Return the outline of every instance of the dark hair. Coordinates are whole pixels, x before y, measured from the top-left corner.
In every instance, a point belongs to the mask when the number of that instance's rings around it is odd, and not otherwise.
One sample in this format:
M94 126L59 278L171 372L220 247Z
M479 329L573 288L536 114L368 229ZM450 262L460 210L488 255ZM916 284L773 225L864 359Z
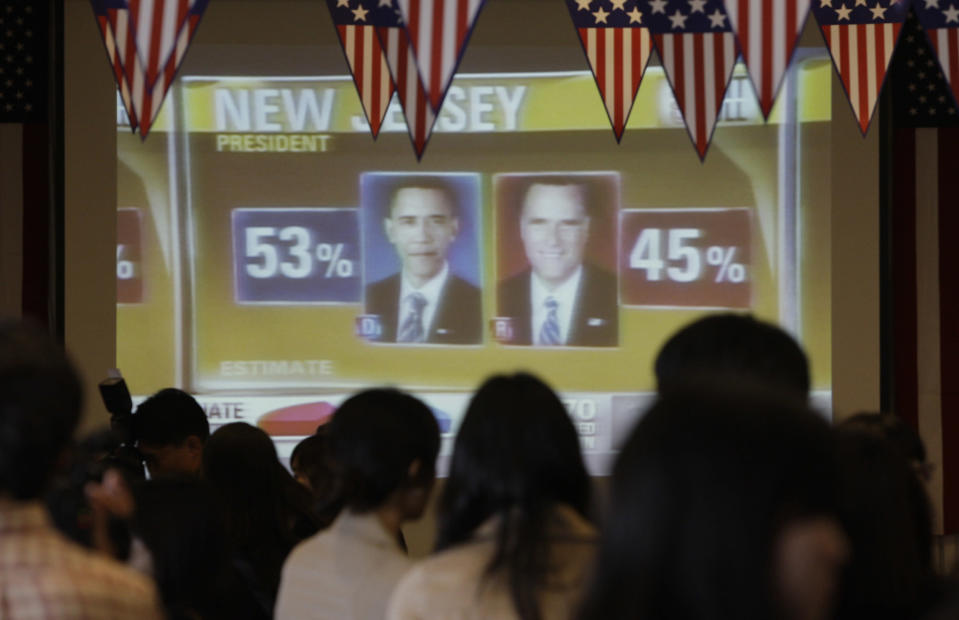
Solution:
M643 416L626 443L615 464L608 515L602 531L597 569L578 618L727 619L783 617L772 576L775 539L782 526L799 517L834 514L834 461L829 427L824 421L793 401L757 390L746 392L701 387L661 396Z
M430 409L421 400L395 389L381 388L359 392L342 403L328 424L334 465L341 482L344 504L355 512L369 512L383 505L393 492L409 484L422 484L435 477L435 463L440 443L439 427ZM415 480L410 480L408 472L411 464L417 460L423 465Z
M294 545L318 530L312 510L312 499L308 490L297 482L279 462L273 442L263 430L242 422L223 425L211 435L203 451L203 473L225 510L225 531L244 572L255 572L257 585L268 600L276 596L283 561Z
M655 362L655 372L660 393L681 387L686 382L721 375L729 379L744 378L756 383L787 392L804 404L808 399L810 380L808 362L805 354L794 338L778 326L759 320L752 316L727 313L710 315L690 323L671 336L660 350Z
M435 175L417 175L407 176L396 177L389 191L389 200L386 206L383 217L388 218L392 216L392 211L399 192L405 189L419 189L439 192L442 196L444 204L448 207L450 218L458 218L460 214L459 196L450 183Z
M321 528L328 526L338 515L342 507L342 499L334 468L329 442L329 428L327 424L318 428L316 433L303 439L294 448L290 457L290 464L295 474L302 473L310 483L310 490L313 495L315 510Z
M578 436L562 402L544 382L529 374L519 373L511 376L499 375L487 380L472 398L456 438L449 476L439 502L437 550L443 550L466 541L483 522L494 516L499 517L496 549L486 569L486 577L505 572L513 602L520 617L524 619L540 617L537 593L546 585L550 564L546 527L552 508L564 503L586 517L590 498L590 485L581 454Z
M159 391L141 403L137 408L133 418L134 434L138 441L157 446L180 444L189 436L196 436L204 443L210 435L208 421L205 413L193 396L177 388L167 388Z
M222 526L222 517L211 491L205 484L195 479L156 479L134 487L135 507L132 529L150 551L154 578L170 618L215 617L219 591L225 584L229 571L226 561L228 549Z
M906 460L918 464L925 464L927 457L926 449L918 432L901 418L893 413L860 412L843 421L842 428L849 430L858 430L877 434L889 441Z
M76 372L61 348L39 327L30 323L14 321L0 321L0 492L18 500L37 499L45 490L61 453L67 445L79 419L82 397L82 387Z
M931 508L923 486L900 447L885 434L881 417L858 415L837 426L837 442L839 459L840 517L850 539L852 551L851 562L847 565L839 600L838 617L902 618L917 617L920 610L928 601L924 600L933 577Z

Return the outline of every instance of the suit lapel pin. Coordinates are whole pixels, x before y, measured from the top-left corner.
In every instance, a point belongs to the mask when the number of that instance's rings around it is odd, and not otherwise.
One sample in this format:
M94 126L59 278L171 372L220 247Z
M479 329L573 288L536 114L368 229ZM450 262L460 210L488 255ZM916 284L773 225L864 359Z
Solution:
M592 318L588 318L587 322L588 326L600 326L604 324L606 322L602 319L600 318L590 317Z

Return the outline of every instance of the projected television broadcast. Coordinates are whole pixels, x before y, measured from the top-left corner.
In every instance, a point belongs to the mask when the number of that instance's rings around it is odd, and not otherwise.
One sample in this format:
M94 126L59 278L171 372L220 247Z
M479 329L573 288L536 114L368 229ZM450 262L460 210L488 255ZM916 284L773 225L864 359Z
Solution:
M602 474L654 388L652 362L661 344L676 329L708 311L751 312L795 332L809 353L817 402L828 403L830 391L830 62L822 50L800 50L769 123L764 123L742 65L737 67L707 159L698 160L661 68L649 67L621 145L615 142L591 73L584 71L525 73L461 73L456 77L422 162L414 157L401 110L394 99L377 140L372 140L353 84L348 75L184 75L176 83L148 140L131 135L118 108L118 365L140 397L172 384L196 394L213 426L242 419L271 433L282 456L331 416L338 404L356 389L388 383L416 393L435 411L448 453L471 391L490 374L525 369L542 376L562 395L576 424L591 471Z

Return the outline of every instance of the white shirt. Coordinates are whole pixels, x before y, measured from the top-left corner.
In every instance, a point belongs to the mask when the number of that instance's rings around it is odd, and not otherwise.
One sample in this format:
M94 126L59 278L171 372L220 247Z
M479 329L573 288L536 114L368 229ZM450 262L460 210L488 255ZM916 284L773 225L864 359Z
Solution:
M412 564L399 547L395 538L384 529L375 513L357 515L345 509L329 528L306 540L295 548L285 562L275 610L276 620L381 620L385 616L388 600L395 586Z
M401 275L401 287L398 307L397 326L398 333L407 315L410 311L410 305L407 301L408 296L414 293L419 293L425 298L426 303L422 310L421 315L424 332L424 341L429 338L432 320L435 315L442 291L448 278L449 272L448 262L444 261L443 266L439 273L421 287L417 288L410 282L405 272Z
M571 277L551 292L534 270L531 274L531 311L533 344L541 345L540 336L543 324L547 320L548 312L545 303L550 296L558 302L557 315L560 332L560 342L565 344L569 336L573 312L576 301L583 270L581 264Z

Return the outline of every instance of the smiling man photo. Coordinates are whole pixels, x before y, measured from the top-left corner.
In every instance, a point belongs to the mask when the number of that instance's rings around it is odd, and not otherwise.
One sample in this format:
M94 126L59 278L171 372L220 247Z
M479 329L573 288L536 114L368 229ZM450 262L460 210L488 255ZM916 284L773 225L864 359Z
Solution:
M609 347L618 345L617 283L615 275L585 259L592 221L590 186L583 178L557 176L533 181L525 190L519 210L519 229L528 268L502 282L499 288L497 319L509 319L512 335L507 344L542 346L576 346Z
M382 222L383 232L393 248L401 266L400 271L367 285L365 298L366 314L377 316L382 331L377 341L413 344L478 344L482 341L481 290L456 273L449 260L451 248L458 240L461 230L461 207L456 189L441 176L412 178L392 188Z

